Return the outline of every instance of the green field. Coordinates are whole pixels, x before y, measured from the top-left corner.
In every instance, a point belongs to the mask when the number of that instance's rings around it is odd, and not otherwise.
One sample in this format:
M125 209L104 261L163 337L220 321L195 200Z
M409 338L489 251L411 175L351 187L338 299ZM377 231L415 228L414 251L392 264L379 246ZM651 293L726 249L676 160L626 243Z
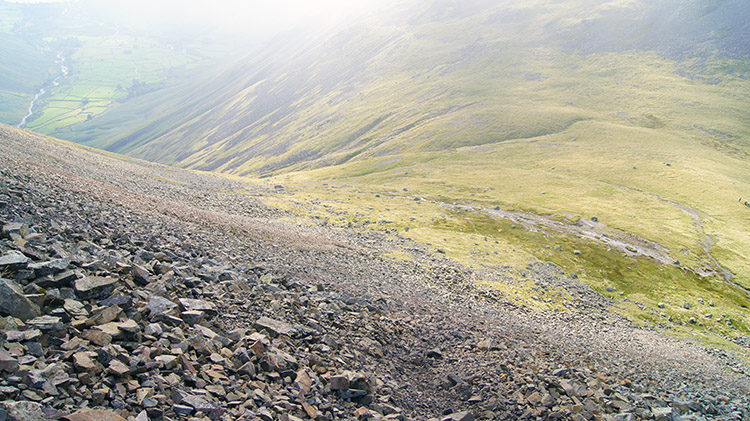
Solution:
M0 85L0 122L15 125L23 118L35 94L43 87L46 92L35 104L34 113L27 121L26 128L42 133L65 138L77 124L92 120L106 111L147 93L159 91L183 79L198 67L213 64L230 53L231 46L189 37L163 37L161 28L130 28L115 17L108 16L91 3L61 3L23 4L0 1ZM65 76L55 59L63 57L69 73ZM131 19L139 20L138 14L134 14Z
M202 61L202 57L186 52L177 51L159 43L120 36L114 37L99 37L78 37L79 45L74 53L66 62L71 68L70 75L60 80L60 85L51 89L49 94L38 104L41 110L27 126L31 130L63 138L78 123L92 119L119 103L151 91L163 89L170 81L170 73Z

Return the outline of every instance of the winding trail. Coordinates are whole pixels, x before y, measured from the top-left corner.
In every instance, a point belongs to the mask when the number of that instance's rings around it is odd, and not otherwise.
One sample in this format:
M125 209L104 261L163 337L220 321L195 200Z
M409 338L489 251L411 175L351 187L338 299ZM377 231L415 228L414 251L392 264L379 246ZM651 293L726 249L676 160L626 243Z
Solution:
M527 230L533 232L548 230L571 235L601 243L621 251L630 256L644 256L652 259L661 264L675 266L677 263L667 248L653 241L628 233L610 228L602 222L581 218L574 224L567 223L545 216L529 212L503 210L498 207L488 208L478 206L453 204L421 198L420 200L434 204L444 208L465 210L484 213L496 218L504 218L522 226ZM400 195L394 195L400 198L411 199L411 197Z
M711 248L715 244L712 237L705 233L702 222L704 217L698 210L685 206L679 203L664 199L654 194L651 195L664 203L670 204L688 214L693 220L696 228L701 238L702 248L709 260L713 271L721 275L725 282L746 292L750 298L750 290L743 286L733 281L734 275L731 271L721 266L717 259L711 253Z
M715 244L713 238L706 233L703 227L703 220L706 216L696 209L689 207L677 202L663 198L656 194L647 192L631 187L620 185L620 187L629 190L634 191L651 196L664 203L674 207L686 213L693 219L695 227L699 235L703 250L709 260L708 264L711 268L712 273L716 274L721 276L725 282L746 292L750 298L750 290L743 286L734 282L734 274L729 270L723 267L711 253L711 249ZM701 273L695 272L701 275L710 275L711 273Z
M536 232L543 230L549 230L591 240L619 250L629 256L644 256L652 259L661 264L675 266L680 264L669 253L667 248L653 241L627 233L610 229L604 223L581 218L574 224L566 223L549 217L528 212L512 211L503 210L499 208L487 208L478 206L451 204L445 202L422 199L445 208L465 210L484 213L494 217L504 218L522 226L529 231ZM709 272L703 271L696 267L688 269L701 276L717 274L727 283L744 291L750 296L750 290L733 281L734 275L731 271L723 267L711 253L711 249L715 244L713 238L705 232L702 221L704 217L699 211L676 202L665 199L655 194L624 186L620 186L627 189L647 194L688 214L693 220L701 242L702 248L708 259Z
M591 240L608 245L632 256L640 255L648 257L662 264L669 265L675 265L674 260L669 254L666 248L652 241L622 232L616 232L610 229L603 223L581 218L574 224L565 223L548 217L527 212L508 211L497 208L493 209L466 205L452 205L440 202L441 206L486 213L494 217L501 217L523 226L528 230L534 232L546 229Z

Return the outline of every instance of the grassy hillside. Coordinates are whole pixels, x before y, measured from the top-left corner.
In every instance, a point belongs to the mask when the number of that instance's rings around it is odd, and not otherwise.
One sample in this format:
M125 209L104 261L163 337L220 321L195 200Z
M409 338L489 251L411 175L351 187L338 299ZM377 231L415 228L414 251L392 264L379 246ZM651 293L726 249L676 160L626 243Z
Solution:
M559 133L489 145L461 148L448 152L404 154L398 159L384 157L317 170L300 172L273 178L295 194L279 196L279 204L345 225L351 223L377 229L391 229L440 250L464 263L491 268L504 267L515 278L530 261L551 261L618 301L626 298L647 307L647 311L630 308L652 323L687 324L691 316L703 322L707 313L729 315L734 321L746 319L747 293L732 282L750 288L748 208L737 200L750 186L747 158L719 151L697 139L687 139L662 130L646 129L608 122L582 121ZM603 234L632 240L633 245L652 241L668 250L669 260L658 264L634 247L618 247L598 238L588 238L543 226L528 226L493 212L495 208L531 215L542 215L573 229L594 217ZM717 308L697 307L697 299L716 302ZM722 267L732 272L731 283L724 279ZM735 330L711 320L714 329ZM686 301L695 305L690 311L681 307ZM659 302L667 302L667 311L658 307ZM448 206L453 204L466 205L472 209ZM652 314L666 314L662 321ZM672 316L675 323L665 323Z
M685 4L666 0L651 5L624 0L605 2L579 1L553 2L436 2L416 5L406 2L390 14L378 15L319 41L303 43L280 39L259 54L248 56L231 69L189 82L175 95L156 94L103 115L101 120L80 124L66 137L116 151L183 166L241 174L267 174L303 168L314 168L370 157L412 151L435 151L559 132L577 121L602 119L655 128L677 123L684 129L700 132L695 126L741 138L745 129L738 107L724 117L726 99L708 105L721 110L722 122L710 117L698 124L675 120L675 113L691 113L728 91L739 107L744 99L731 90L747 78L748 69L742 49L723 47L730 42L740 46L748 32L746 23L724 19L729 14L742 16L750 8L738 2L725 2L715 8L700 0ZM109 127L124 114L155 116L106 139L91 137L101 126ZM734 126L725 130L712 126L726 123ZM625 34L614 30L621 27L629 29Z
M18 23L22 21L23 17L20 6L2 1L0 5L0 59L0 122L12 124L17 124L24 116L29 103L34 97L40 86L44 85L54 74L56 70L54 60L54 56L44 52L27 37L18 36L14 31Z

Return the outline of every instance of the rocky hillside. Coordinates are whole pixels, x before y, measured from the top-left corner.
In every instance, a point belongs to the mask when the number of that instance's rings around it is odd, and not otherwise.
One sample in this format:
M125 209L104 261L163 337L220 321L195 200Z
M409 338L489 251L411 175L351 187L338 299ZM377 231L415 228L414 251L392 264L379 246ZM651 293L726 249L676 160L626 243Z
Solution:
M0 128L0 316L0 419L136 420L194 419L231 420L435 419L440 420L507 419L748 419L749 369L739 356L638 328L606 311L610 303L596 292L562 275L551 264L528 267L539 288L561 284L579 300L579 312L538 312L510 303L472 282L477 274L398 236L294 222L292 216L261 204L264 194L276 186L256 185L110 156L4 126ZM383 256L391 250L409 251L414 260L396 261Z

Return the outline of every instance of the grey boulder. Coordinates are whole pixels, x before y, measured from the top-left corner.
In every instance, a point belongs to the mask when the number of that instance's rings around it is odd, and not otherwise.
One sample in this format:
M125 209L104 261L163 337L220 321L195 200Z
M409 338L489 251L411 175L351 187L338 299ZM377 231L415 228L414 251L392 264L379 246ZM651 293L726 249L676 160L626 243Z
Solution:
M32 319L39 316L41 313L39 306L32 302L23 294L23 290L19 284L11 280L0 278L0 314L15 317L24 320Z

